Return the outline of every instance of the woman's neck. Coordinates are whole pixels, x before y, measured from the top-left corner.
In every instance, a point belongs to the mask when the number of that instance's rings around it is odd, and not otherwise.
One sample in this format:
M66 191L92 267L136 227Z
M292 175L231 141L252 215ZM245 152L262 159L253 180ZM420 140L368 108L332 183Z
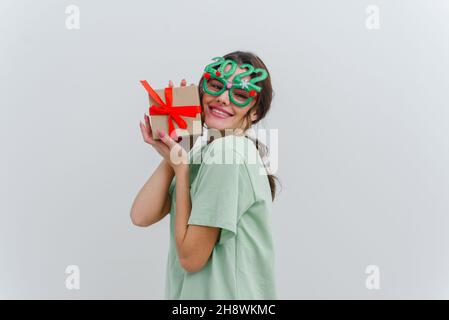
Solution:
M228 129L220 130L212 128L209 128L205 127L207 144L211 143L213 140L230 135L242 136L246 135L244 131L240 129Z

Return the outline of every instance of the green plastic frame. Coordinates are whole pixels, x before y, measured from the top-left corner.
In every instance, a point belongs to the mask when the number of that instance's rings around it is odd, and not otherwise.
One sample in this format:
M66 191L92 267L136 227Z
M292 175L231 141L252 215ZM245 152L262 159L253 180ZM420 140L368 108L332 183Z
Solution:
M213 96L220 96L226 89L228 92L230 101L235 105L239 107L245 107L255 98L257 93L260 93L262 88L254 83L267 79L268 74L266 70L259 68L255 69L251 64L242 64L238 67L248 70L236 75L230 83L226 80L234 73L237 68L237 62L231 59L225 59L222 57L213 57L214 62L205 67L203 76L205 79L203 82L203 90L207 93ZM219 81L223 84L223 88L216 92L210 91L207 87L207 82L211 77ZM248 92L250 96L244 102L240 102L234 99L234 89L236 88L242 89ZM249 80L243 79L242 78L251 74L254 73L260 73L260 75ZM224 71L227 65L231 65L230 70Z

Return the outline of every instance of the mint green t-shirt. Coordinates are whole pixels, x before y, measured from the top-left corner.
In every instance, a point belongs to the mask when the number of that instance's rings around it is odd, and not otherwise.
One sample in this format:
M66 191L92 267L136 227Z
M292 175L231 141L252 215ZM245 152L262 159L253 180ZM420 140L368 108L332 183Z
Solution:
M203 299L207 300L218 299L277 299L274 269L274 249L270 223L272 204L270 188L265 169L254 142L243 136L232 135L216 139L208 144L201 140L197 142L189 153L190 161L190 192L192 208L188 224L217 227L221 228L218 240L205 266L199 271L190 273L184 270L179 263L174 236L174 231L176 196L176 177L171 183L169 190L172 200L170 215L170 241L167 265L165 299Z

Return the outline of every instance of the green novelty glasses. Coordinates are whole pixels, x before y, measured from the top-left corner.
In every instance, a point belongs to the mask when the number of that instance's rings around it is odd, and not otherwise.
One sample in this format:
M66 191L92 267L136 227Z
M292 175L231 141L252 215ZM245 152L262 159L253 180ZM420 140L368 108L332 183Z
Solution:
M220 96L226 89L228 92L230 101L235 105L239 107L245 107L255 98L262 88L255 83L267 78L268 74L266 70L259 68L255 68L250 64L245 63L238 66L242 69L247 69L247 70L236 75L230 83L227 79L234 73L237 68L237 62L231 59L225 59L222 57L213 57L214 62L205 67L203 77L205 78L203 82L203 90L207 93L213 96ZM254 73L259 75L248 80L242 78L253 74ZM229 64L230 66L226 71L225 69Z

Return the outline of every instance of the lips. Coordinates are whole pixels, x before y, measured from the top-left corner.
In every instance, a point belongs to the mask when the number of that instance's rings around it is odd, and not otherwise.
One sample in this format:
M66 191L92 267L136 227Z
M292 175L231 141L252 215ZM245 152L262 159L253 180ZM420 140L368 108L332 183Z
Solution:
M215 116L222 118L232 117L234 115L225 109L219 106L211 105L209 105L210 112Z

